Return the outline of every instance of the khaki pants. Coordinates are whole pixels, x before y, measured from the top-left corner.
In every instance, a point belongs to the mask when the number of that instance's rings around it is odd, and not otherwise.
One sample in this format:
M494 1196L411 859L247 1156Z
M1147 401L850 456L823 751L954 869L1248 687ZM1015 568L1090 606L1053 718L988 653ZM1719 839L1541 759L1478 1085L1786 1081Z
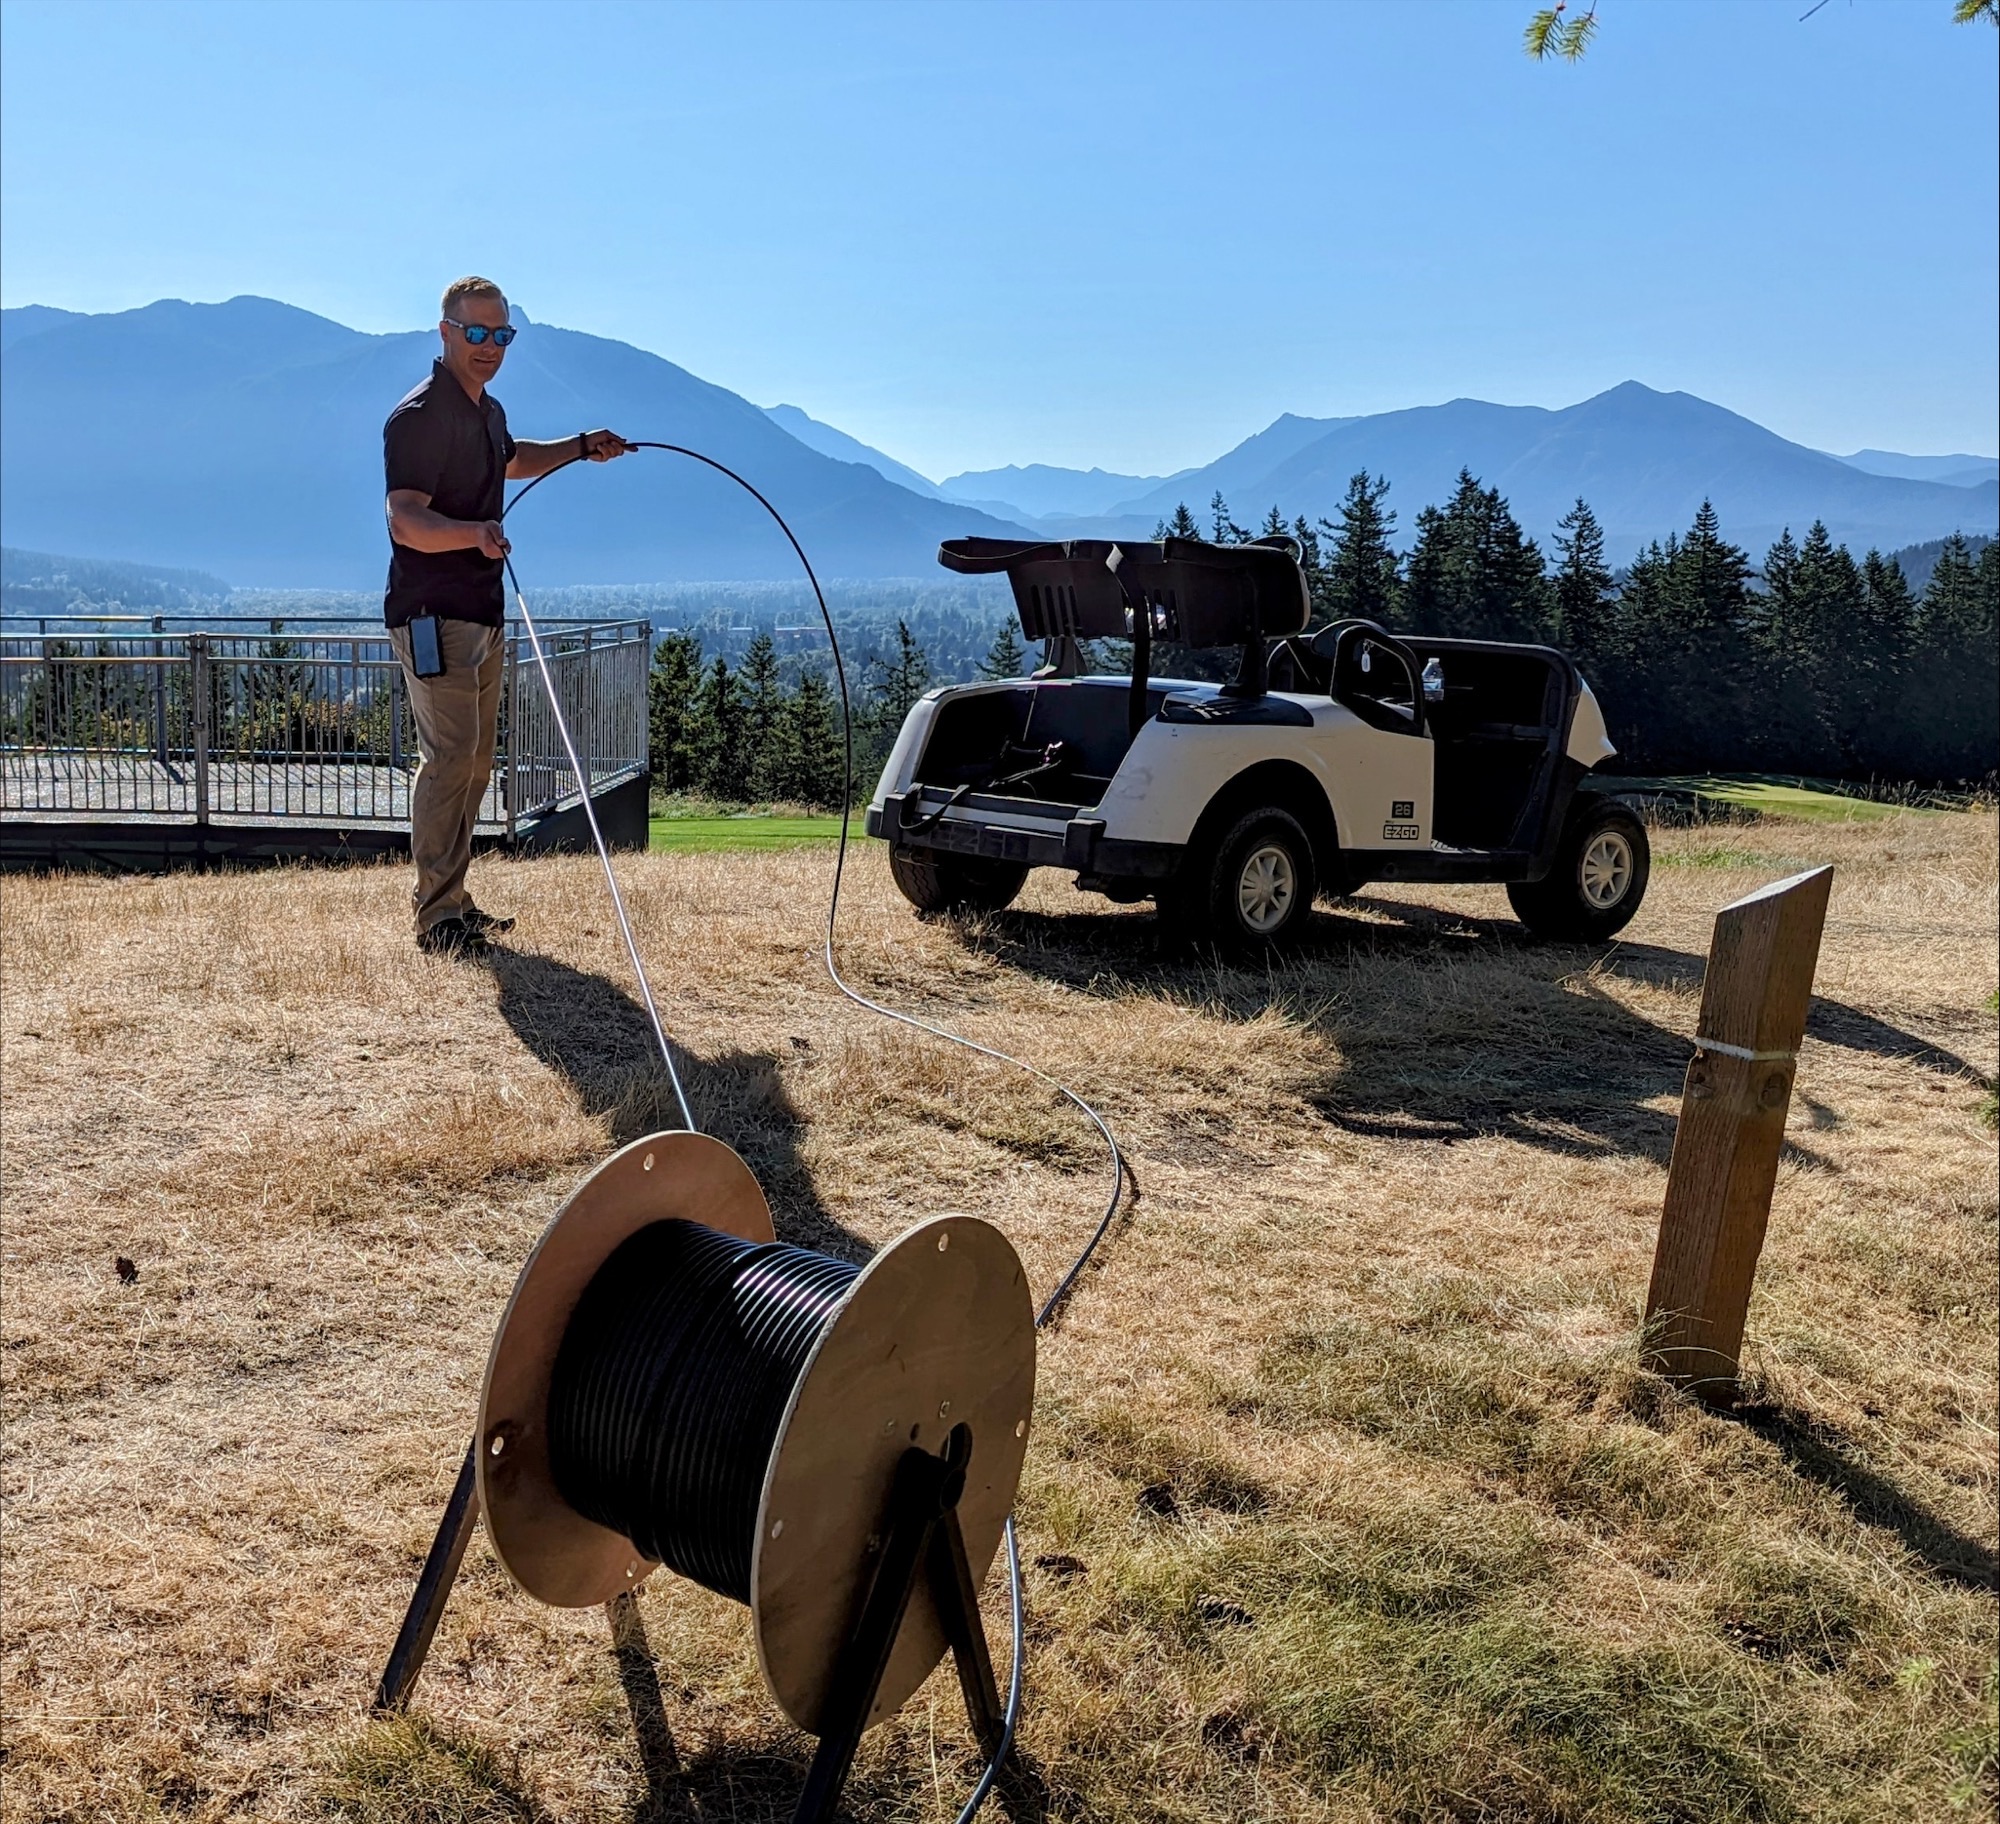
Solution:
M490 777L495 748L504 651L502 629L444 617L437 622L445 668L436 678L417 678L412 668L411 638L407 627L390 630L391 645L403 667L422 756L411 789L411 847L417 875L412 894L416 932L421 936L444 919L462 917L472 904L465 887L473 831Z

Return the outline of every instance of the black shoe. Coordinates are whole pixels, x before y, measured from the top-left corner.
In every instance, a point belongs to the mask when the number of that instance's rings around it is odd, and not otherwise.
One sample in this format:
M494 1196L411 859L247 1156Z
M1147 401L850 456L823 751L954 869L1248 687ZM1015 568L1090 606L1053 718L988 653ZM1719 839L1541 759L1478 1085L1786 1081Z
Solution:
M463 915L462 921L468 930L482 937L506 933L514 928L516 921L513 916L493 915L471 906Z
M465 958L479 957L485 954L489 948L483 934L474 928L464 919L448 918L439 921L416 939L419 949L428 954Z

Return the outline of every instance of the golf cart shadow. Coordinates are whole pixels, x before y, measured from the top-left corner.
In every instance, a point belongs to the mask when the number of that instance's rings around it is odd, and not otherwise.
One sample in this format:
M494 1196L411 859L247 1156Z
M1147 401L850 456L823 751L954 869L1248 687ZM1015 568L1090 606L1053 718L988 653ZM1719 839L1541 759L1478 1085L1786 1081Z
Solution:
M1496 1135L1571 1156L1670 1158L1690 1045L1687 1038L1632 1011L1611 989L1619 981L1698 994L1707 965L1699 955L1642 942L1592 946L1539 944L1512 922L1364 896L1318 911L1286 953L1242 963L1173 944L1143 912L1044 914L1018 909L962 923L963 940L1005 963L1083 993L1110 996L1137 990L1245 1021L1279 1007L1327 1043L1331 1057L1318 1082L1307 1082L1302 1099L1315 1118L1346 1133L1440 1145ZM1831 1043L1977 1077L1963 1060L1853 1008L1817 999L1808 1032ZM1831 1122L1807 1088L1799 1101L1814 1126ZM1807 1145L1788 1139L1787 1157L1827 1166Z

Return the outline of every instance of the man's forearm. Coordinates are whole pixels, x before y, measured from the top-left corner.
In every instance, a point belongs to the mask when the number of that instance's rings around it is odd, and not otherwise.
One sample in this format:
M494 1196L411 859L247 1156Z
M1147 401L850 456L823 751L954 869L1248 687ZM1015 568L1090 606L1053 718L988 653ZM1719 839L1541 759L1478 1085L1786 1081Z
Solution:
M580 437L573 435L553 441L516 440L514 455L507 468L507 478L515 480L531 480L581 456Z
M393 506L389 515L390 536L395 543L423 552L437 553L476 548L480 545L483 522L458 520L446 516L429 507L410 503Z

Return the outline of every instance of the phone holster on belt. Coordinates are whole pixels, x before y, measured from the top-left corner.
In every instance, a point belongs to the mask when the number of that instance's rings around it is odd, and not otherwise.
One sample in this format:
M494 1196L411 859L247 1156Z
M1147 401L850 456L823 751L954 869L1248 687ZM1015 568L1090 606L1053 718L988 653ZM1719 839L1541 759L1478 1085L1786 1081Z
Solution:
M411 619L408 624L411 646L413 675L420 679L432 678L444 673L445 665L438 620L434 614L427 613Z

